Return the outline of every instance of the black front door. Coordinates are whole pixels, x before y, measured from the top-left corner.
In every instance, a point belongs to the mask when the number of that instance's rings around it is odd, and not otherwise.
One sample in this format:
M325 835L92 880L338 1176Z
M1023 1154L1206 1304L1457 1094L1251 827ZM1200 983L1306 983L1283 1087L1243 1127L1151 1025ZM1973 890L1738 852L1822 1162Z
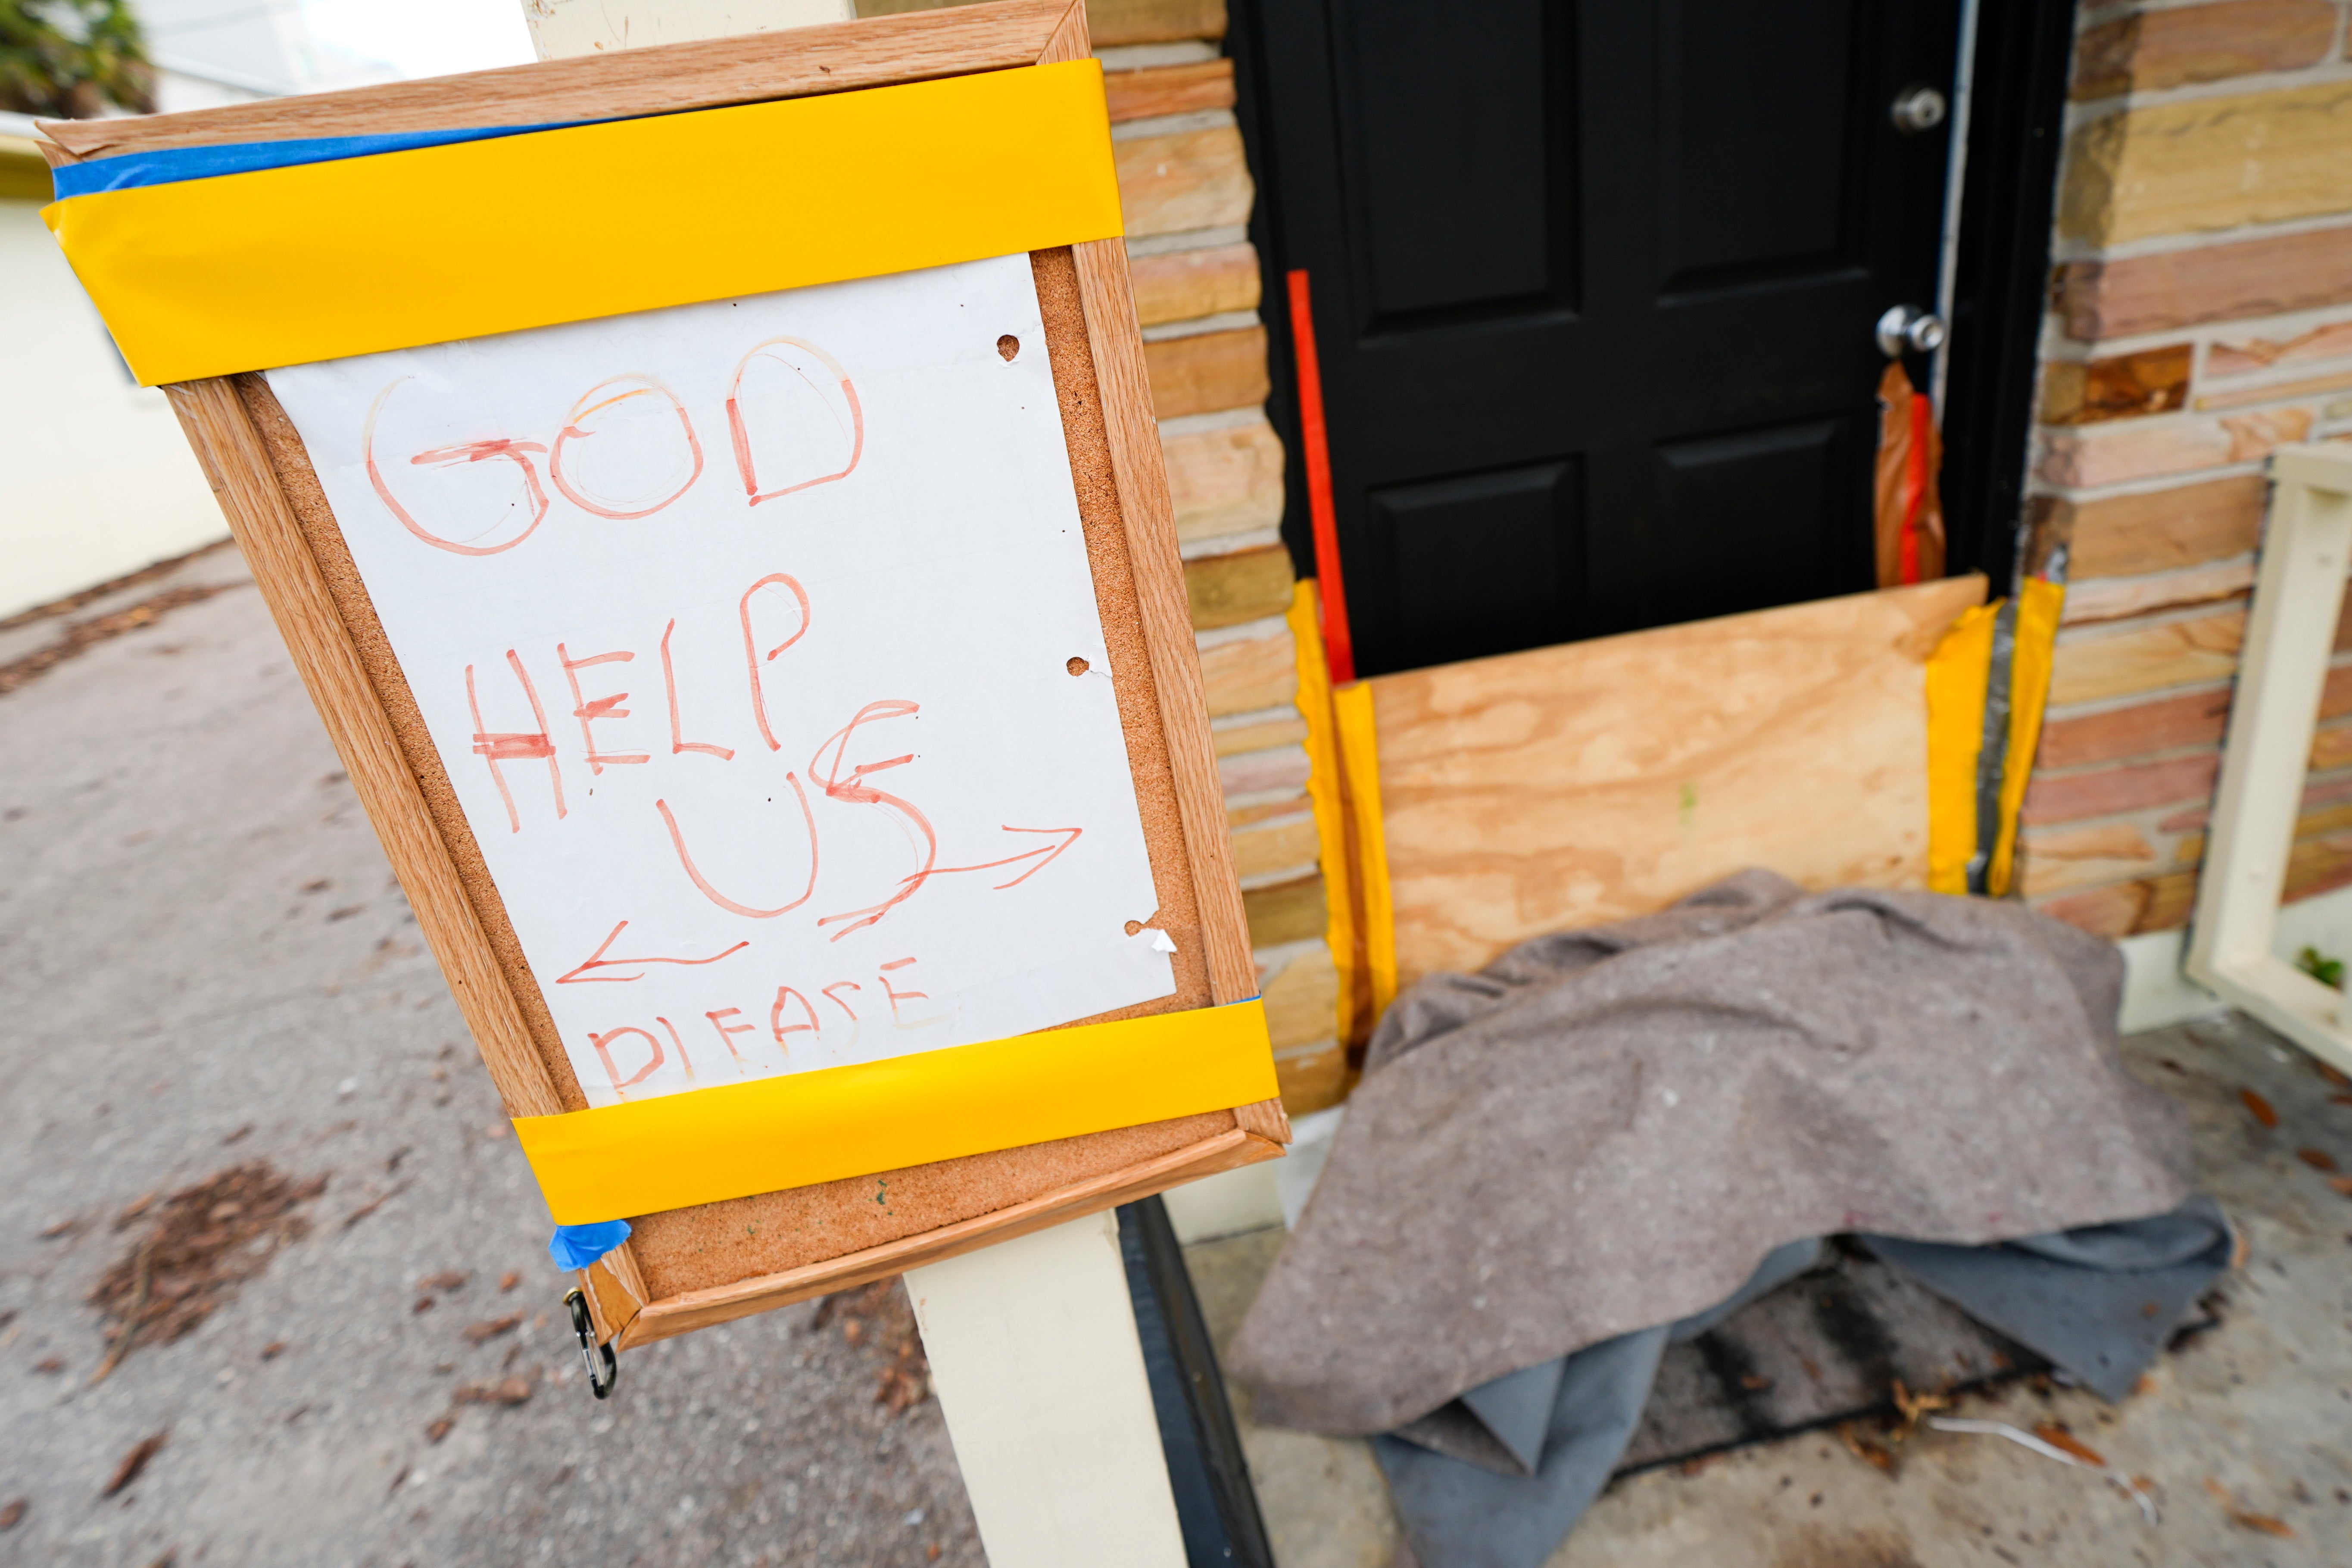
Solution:
M1898 131L1889 109L1908 88L1951 89L1957 0L1259 0L1235 48L1257 85L1257 146L1271 271L1307 270L1322 374L1336 511L1359 673L1370 674L1865 589L1873 584L1870 501L1881 359L1872 328L1890 305L1934 306L1948 130Z

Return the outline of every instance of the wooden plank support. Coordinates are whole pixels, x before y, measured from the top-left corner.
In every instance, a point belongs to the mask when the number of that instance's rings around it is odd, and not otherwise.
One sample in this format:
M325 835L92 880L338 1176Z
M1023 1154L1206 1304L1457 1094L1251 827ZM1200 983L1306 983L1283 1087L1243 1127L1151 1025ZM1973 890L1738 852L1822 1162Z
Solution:
M906 1282L991 1568L1185 1568L1187 1560L1153 1408L1113 1215L1105 1212L968 1256L909 1270Z

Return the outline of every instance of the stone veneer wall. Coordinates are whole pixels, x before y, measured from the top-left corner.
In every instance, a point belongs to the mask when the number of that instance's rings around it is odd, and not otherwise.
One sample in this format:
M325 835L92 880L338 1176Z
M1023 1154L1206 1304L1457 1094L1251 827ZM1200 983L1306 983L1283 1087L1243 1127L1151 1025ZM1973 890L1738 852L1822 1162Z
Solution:
M1286 1106L1296 1115L1338 1102L1346 1086L1345 1055L1336 1037L1337 973L1326 939L1326 908L1297 691L1296 648L1285 618L1295 587L1290 558L1277 533L1284 508L1284 451L1262 408L1269 390L1258 257L1244 234L1255 195L1235 117L1232 63L1222 57L1224 0L1088 0L1089 31L1104 66L1134 286L1239 874ZM929 8L958 0L859 0L861 16Z
M2028 563L2039 565L2063 546L2069 586L2046 726L2022 814L2022 892L2037 908L2110 938L2182 927L2190 910L2267 493L2263 459L2283 442L2352 437L2352 73L2344 0L2214 0L2210 3L2089 5L2081 12L2053 237L2054 268L2032 473ZM2286 889L2294 900L2352 881L2352 646L2340 632Z

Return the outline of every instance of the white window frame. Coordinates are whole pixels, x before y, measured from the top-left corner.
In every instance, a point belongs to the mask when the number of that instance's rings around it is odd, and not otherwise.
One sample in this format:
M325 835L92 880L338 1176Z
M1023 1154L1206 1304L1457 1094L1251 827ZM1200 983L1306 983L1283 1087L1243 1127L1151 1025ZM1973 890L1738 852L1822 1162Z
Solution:
M2189 976L2340 1071L2352 1072L2352 1033L2346 1021L2347 996L2273 953L2273 948L2311 746L2352 556L2352 444L2284 447L2271 458L2272 495L2185 963Z

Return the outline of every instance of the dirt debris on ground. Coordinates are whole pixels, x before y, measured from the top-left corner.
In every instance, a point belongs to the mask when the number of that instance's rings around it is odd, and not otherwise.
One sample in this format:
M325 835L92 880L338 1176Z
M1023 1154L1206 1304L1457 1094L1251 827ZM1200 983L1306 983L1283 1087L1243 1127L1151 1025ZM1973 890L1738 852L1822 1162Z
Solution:
M68 625L56 639L41 648L0 665L0 696L7 695L37 679L62 662L80 656L95 645L152 625L172 611L207 599L235 584L194 584L168 589L127 608Z
M112 1227L119 1232L146 1220L141 1234L100 1279L89 1297L103 1317L108 1352L90 1381L102 1380L137 1346L172 1343L187 1335L235 1294L239 1286L268 1266L278 1248L308 1235L310 1224L297 1210L326 1190L324 1174L299 1181L279 1173L265 1159L236 1164L159 1200L155 1193L135 1200L119 1214Z
M809 1323L810 1331L822 1331L838 1317L844 1342L851 1347L870 1345L880 1362L875 1400L895 1416L929 1396L929 1365L902 1278L895 1276L846 1291L834 1293L822 1299Z

